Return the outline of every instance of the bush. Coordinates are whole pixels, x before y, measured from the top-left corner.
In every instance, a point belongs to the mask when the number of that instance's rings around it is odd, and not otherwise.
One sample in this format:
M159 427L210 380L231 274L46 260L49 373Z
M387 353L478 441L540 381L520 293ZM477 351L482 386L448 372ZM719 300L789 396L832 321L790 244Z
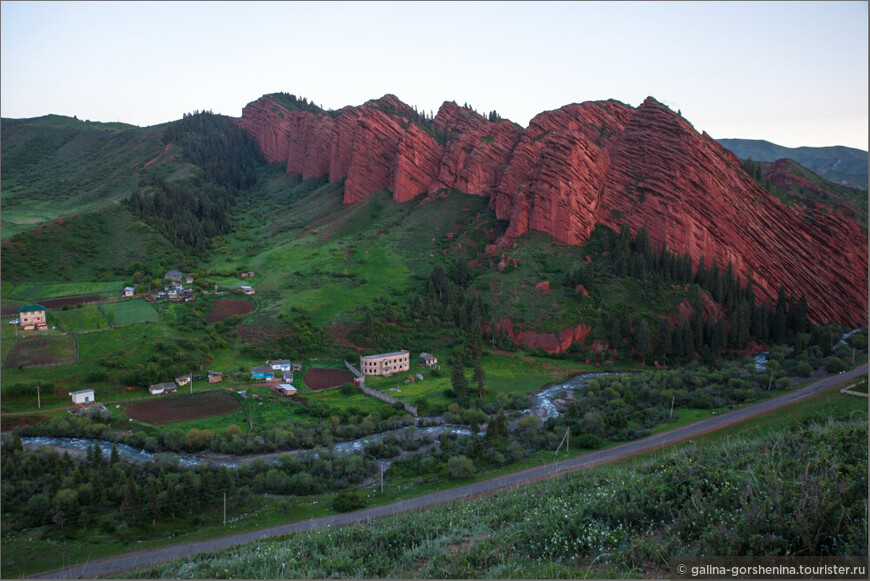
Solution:
M348 512L364 508L367 504L364 498L357 492L342 492L336 496L331 505L333 509L338 512Z
M447 465L447 470L448 474L452 479L459 480L464 480L472 477L475 471L473 462L465 456L461 455L449 458Z
M845 363L841 359L837 357L831 357L826 364L825 367L828 372L834 373L838 373L844 371L846 367Z
M344 383L340 388L341 394L348 396L354 395L358 390L354 384L350 383Z

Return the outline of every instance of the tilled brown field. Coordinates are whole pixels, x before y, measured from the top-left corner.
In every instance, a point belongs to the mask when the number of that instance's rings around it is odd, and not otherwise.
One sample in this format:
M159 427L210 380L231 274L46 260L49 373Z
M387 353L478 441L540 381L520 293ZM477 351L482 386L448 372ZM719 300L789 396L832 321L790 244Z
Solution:
M353 377L348 371L339 369L317 368L310 368L303 379L304 384L311 389L316 391L340 386L353 381Z
M131 418L153 425L160 425L222 415L235 411L241 407L240 402L229 394L222 392L212 392L203 394L185 395L181 394L154 396L156 400L136 403L126 406L124 412Z
M220 322L234 315L243 315L253 310L253 303L243 299L228 298L226 299L217 299L212 301L210 310L204 316L205 321L209 323Z
M16 344L6 358L5 368L12 368L21 367L25 368L68 363L73 363L75 359L75 345L72 337L43 337L24 340Z

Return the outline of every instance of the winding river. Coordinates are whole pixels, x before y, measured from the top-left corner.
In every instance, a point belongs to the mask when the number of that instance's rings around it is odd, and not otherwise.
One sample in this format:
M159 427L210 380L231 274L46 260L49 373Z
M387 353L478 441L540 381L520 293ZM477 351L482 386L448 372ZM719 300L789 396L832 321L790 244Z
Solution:
M22 445L31 448L45 446L81 455L95 444L99 445L105 457L109 457L113 446L117 448L119 455L128 461L141 462L164 459L186 467L194 467L200 464L210 464L235 468L258 459L268 463L277 463L280 456L287 454L298 456L317 455L313 450L282 451L241 457L211 452L191 453L152 452L124 444L98 439L54 437L21 437ZM444 433L470 436L471 432L468 428L446 425L432 425L425 427L408 427L377 433L354 440L333 444L333 454L342 455L363 451L366 446L379 441L391 434L410 435L418 439L434 442ZM554 401L574 390L586 386L592 379L613 373L579 374L562 383L545 388L531 396L531 407L520 411L520 415L535 415L543 419L556 417L560 414ZM427 417L418 419L418 423L436 423L441 418ZM381 463L388 465L388 460Z

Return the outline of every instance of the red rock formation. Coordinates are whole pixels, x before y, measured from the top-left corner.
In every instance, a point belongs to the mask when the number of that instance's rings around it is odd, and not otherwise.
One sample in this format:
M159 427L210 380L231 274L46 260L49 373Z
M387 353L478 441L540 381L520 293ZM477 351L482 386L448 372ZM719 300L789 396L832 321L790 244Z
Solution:
M588 335L592 330L590 326L582 324L562 330L557 333L540 333L530 330L515 331L510 319L506 318L496 325L501 331L505 333L515 342L521 344L528 349L542 349L552 354L566 352L574 343L583 343Z
M510 221L505 235L489 248L493 253L509 246L528 231L541 231L569 245L583 244L598 222L616 228L628 223L634 233L645 225L653 242L710 264L715 257L721 267L730 262L744 279L751 270L758 299L774 299L781 284L793 295L807 294L810 318L817 323L832 319L855 326L867 322L867 236L855 222L835 212L806 212L788 207L759 187L742 169L738 159L706 134L700 134L684 119L650 97L636 109L614 100L570 105L537 115L525 130L507 121L490 122L476 113L451 102L444 103L433 121L426 121L393 95L335 112L289 111L266 96L246 106L239 123L255 138L268 162L286 161L288 172L298 172L305 178L327 175L331 182L345 179L344 203L353 204L387 188L399 202L453 188L472 194L488 196L497 218Z

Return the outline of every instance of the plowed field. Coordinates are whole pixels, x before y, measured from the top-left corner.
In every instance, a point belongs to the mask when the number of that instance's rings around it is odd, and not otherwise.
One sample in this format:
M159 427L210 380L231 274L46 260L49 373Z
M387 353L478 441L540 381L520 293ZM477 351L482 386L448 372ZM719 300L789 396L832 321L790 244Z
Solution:
M316 391L340 386L353 381L353 377L348 371L339 369L317 368L310 368L303 379L304 384L311 389Z
M227 414L241 408L240 402L228 394L221 392L213 392L204 394L186 395L170 395L154 396L155 400L135 403L125 407L125 414L132 418L153 425L160 425Z
M243 299L228 298L226 299L217 299L212 301L210 310L204 316L205 321L209 323L220 322L234 315L243 315L253 310L253 303Z

